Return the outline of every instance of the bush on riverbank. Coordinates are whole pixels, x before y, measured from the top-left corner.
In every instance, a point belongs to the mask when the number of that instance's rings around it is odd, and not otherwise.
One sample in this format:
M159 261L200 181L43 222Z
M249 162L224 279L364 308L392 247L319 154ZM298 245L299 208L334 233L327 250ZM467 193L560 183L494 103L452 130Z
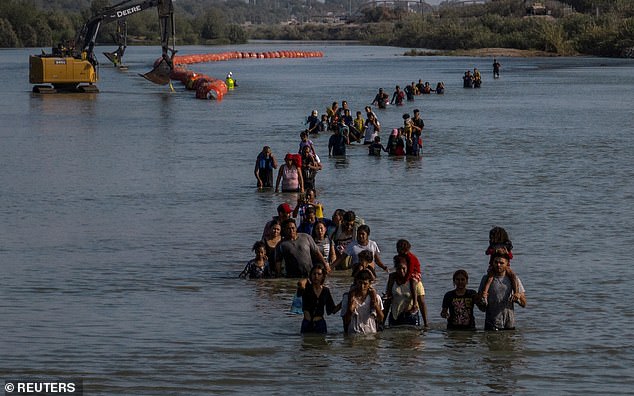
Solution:
M506 15L483 13L479 16L456 15L455 10L439 17L412 15L401 21L395 23L393 38L376 44L447 50L482 48L513 48L525 50L538 50L560 55L571 55L578 53L601 56L626 56L634 45L634 17L623 18L621 14L605 13L598 17L593 15L572 13L557 19L550 16L538 17L517 17L501 6L516 0L492 3Z
M301 40L354 40L376 45L392 45L404 47L455 50L482 48L509 48L544 51L558 55L571 55L578 53L601 56L634 56L634 0L592 1L593 8L587 4L589 0L561 0L590 12L585 14L575 13L569 6L554 0L546 0L551 15L527 17L524 0L496 0L485 4L459 7L441 7L435 15L427 10L423 15L409 12L405 9L381 7L368 8L352 23L323 23L281 24L277 23L240 25L244 20L257 20L245 11L254 12L243 4L224 3L199 9L193 14L175 13L178 44L230 44L243 43L250 39ZM3 0L0 4L0 47L49 47L74 37L77 30L96 9L76 13L40 10L31 4L16 0ZM128 18L129 44L157 44L159 37L154 12L135 14ZM112 43L111 35L116 24L102 26L97 42ZM106 0L95 0L94 8Z

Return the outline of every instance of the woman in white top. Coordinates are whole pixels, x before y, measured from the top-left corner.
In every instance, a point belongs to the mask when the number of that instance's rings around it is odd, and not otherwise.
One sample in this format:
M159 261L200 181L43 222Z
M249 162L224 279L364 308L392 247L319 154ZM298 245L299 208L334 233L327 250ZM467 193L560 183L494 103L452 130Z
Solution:
M388 273L388 268L381 260L379 248L375 241L369 239L370 231L370 227L364 224L357 227L356 237L356 241L349 243L344 252L338 256L334 264L337 267L341 267L341 264L348 256L351 257L351 265L353 268L359 263L358 254L364 250L368 250L373 253L374 263Z
M312 236L320 251L322 255L330 265L335 261L335 251L334 246L331 240L327 234L327 228L323 220L318 220L313 227Z
M373 277L369 270L361 270L355 278L355 283L348 293L344 294L342 302L343 316L344 328L345 334L369 334L376 333L379 325L384 319L382 299L371 285Z
M385 314L387 315L389 310L388 322L390 326L408 325L419 326L420 322L419 312L422 317L424 329L428 328L426 304L424 299L425 291L422 282L417 282L414 291L416 295L417 307L413 304L412 293L412 288L408 279L408 267L406 257L398 255L394 257L395 272L391 273L388 280L388 286L386 292L386 309Z

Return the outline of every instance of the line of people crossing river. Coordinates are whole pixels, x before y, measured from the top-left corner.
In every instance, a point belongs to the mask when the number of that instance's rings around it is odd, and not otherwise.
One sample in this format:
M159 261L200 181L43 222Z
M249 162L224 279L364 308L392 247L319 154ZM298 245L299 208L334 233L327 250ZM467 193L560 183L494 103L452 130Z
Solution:
M301 132L298 154L287 153L280 165L268 145L257 156L254 171L258 188L269 188L277 192L298 194L294 207L285 201L278 206L277 213L264 227L261 237L253 246L254 258L249 261L239 277L253 279L285 277L298 279L294 308L303 316L300 333L328 333L325 316L339 313L345 333L374 333L386 327L406 325L425 329L429 327L422 267L408 240L400 239L395 244L397 254L386 263L376 241L372 240L370 226L352 210L335 209L330 217L325 216L324 205L316 199L315 176L323 167L309 135L329 132L328 155L335 157L345 155L347 146L354 143L367 145L369 155L421 155L423 146L421 136L425 124L418 109L413 110L413 116L403 113L403 126L392 129L386 148L380 142L381 123L370 106L365 107L365 119L359 110L353 119L347 102L342 100L341 107L335 101L321 117L316 109L307 117L306 129ZM454 289L447 292L443 299L440 315L447 320L447 329L476 330L474 311L476 307L485 312L485 330L502 330L515 328L514 305L526 306L525 290L520 279L510 267L513 246L505 229L495 226L489 233L489 245L485 252L489 257L489 267L481 279L477 291L468 288L469 274L461 268L453 274ZM352 275L352 285L336 300L326 282L327 277L337 271L346 271ZM379 269L387 274L386 289L381 293L375 286L380 275Z

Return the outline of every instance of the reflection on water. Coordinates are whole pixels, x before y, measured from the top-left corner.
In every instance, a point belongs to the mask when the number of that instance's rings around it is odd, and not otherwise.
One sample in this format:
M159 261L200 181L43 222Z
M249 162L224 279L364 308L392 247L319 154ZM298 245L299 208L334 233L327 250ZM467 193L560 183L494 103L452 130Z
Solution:
M488 379L487 383L491 390L497 392L504 394L516 394L525 390L518 384L517 379L526 368L526 365L522 358L523 354L523 341L522 333L518 331L499 331L497 332L485 332L483 341L488 349L488 353L482 359L480 364L484 367L484 376Z
M0 59L8 67L0 109L0 210L2 214L0 312L1 376L6 378L29 374L81 376L91 394L333 393L480 394L618 393L633 387L629 301L632 238L631 199L634 194L634 137L630 130L634 85L632 62L588 58L506 59L500 80L485 79L481 90L463 90L460 77L466 67L489 68L490 58L400 57L404 49L351 46L326 46L325 58L232 61L193 65L192 70L221 78L230 68L241 84L220 103L194 100L194 94L176 83L175 92L149 84L136 74L146 71L160 49L139 47L130 53L128 74L102 65L99 94L32 96L23 64L30 50L1 50ZM385 132L402 125L402 114L419 107L425 120L423 158L369 157L365 146L351 145L346 158L328 158L327 135L312 138L324 166L316 178L318 196L328 218L336 207L353 210L368 223L385 259L395 255L395 240L408 238L423 267L430 330L392 329L367 337L344 337L340 315L327 316L329 334L320 338L299 335L301 316L289 312L297 280L242 281L236 276L252 256L251 247L281 202L295 203L298 195L256 190L253 163L263 145L270 145L278 159L297 149L305 115L346 98L353 110L362 109L380 87L419 79L446 82L446 94L417 97L414 103L376 111ZM452 288L451 273L462 267L476 280L487 271L485 248L490 226L505 225L515 245L513 265L527 289L528 308L516 310L517 332L447 332L439 312L444 293ZM327 279L336 302L351 285L350 273L336 273ZM238 49L266 51L288 44L248 44ZM190 47L182 53L209 53L207 47ZM385 290L386 276L380 272L376 289ZM323 45L295 44L303 49L322 49ZM481 330L484 315L478 311L476 321ZM607 264L613 272L596 270Z
M71 121L70 117L80 117L76 119L72 118L72 122L81 122L81 120L88 121L95 116L96 104L99 94L95 93L75 93L53 94L39 94L31 93L31 99L29 100L30 110L33 114L41 114L50 121L55 122L59 117L68 122Z

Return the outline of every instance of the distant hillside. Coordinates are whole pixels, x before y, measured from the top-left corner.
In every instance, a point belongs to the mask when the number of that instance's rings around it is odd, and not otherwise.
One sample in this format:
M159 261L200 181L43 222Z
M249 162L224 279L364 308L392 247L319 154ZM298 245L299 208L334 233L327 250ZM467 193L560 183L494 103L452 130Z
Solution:
M416 49L467 50L482 48L506 48L543 51L559 55L584 54L619 57L634 57L634 0L491 0L481 4L472 4L468 1L446 1L434 9L425 2L398 0L284 0L174 0L178 44L221 44L242 43L250 39L312 40L355 40L380 45L392 45ZM72 38L90 16L107 5L121 2L104 0L0 0L0 47L48 47ZM158 42L159 36L155 12L144 12L127 17L129 43L148 44ZM114 23L100 28L98 44L111 43Z

